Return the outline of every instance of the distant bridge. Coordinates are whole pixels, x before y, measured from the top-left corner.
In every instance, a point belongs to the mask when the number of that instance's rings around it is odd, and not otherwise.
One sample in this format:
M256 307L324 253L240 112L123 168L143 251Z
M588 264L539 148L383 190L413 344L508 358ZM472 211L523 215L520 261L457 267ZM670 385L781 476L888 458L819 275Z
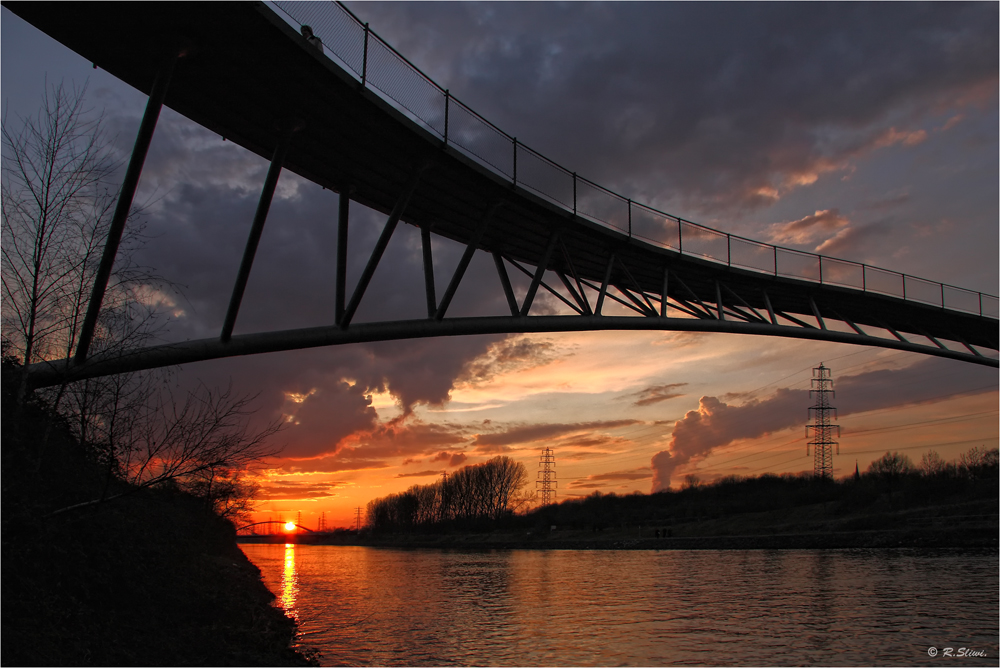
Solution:
M237 528L237 535L276 535L293 533L285 527L289 522L269 520L248 524ZM295 523L292 523L296 531L300 531L308 533L314 533L316 531ZM257 527L264 527L268 531L257 531Z
M56 11L44 3L3 2L12 12L149 97L75 357L28 367L30 383L37 385L226 357L368 341L476 334L625 330L722 332L841 342L910 351L998 367L998 360L982 351L998 351L998 297L858 263L770 245L714 230L631 201L559 166L500 130L434 83L338 3L278 4L296 14L292 23L310 23L327 45L326 55L309 46L292 25L263 3L65 3ZM90 343L118 244L162 104L271 161L219 337L150 347L122 356L89 356ZM340 194L335 278L336 296L327 326L234 335L234 327L280 170L287 169ZM358 323L353 319L399 221L421 229L427 318ZM475 252L490 253L510 313L479 317L446 317ZM350 201L387 214L385 227L357 283L349 293L346 276ZM443 295L436 295L431 234L454 240L467 247ZM536 296L541 289L560 301L563 315L538 315ZM633 315L603 315L610 301ZM527 287L515 290L511 271L523 274Z

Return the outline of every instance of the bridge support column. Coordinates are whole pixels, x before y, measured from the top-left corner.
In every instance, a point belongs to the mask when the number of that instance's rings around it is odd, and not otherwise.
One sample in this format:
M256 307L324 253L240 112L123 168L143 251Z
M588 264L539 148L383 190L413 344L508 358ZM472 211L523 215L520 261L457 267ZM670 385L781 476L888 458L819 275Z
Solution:
M502 257L496 250L492 254L506 299L511 312L511 316L519 316L519 310L509 277Z
M339 324L345 311L348 232L349 222L349 211L351 187L345 185L339 193L338 232L337 258L335 284L336 295L335 300L335 322Z
M472 258L480 243L492 218L500 203L491 206L482 218L474 236L467 246L442 299L433 317L440 322L444 317L447 310L470 263ZM424 253L429 253L429 247Z
M110 277L144 163L177 60L183 55L183 50L179 49L170 55L156 76L139 129L112 219L100 264L97 271L87 311L81 329L74 362L80 364L86 360Z
M421 227L421 237L425 290L428 318L433 318L437 310L436 289L434 278L432 252L430 234L430 227L425 225Z
M262 190L253 222L231 297L220 338L224 344L230 340L260 239L290 140L293 130L289 128L283 132L276 146Z
M428 168L428 165L424 165L414 170L414 171L404 191L396 203L389 217L378 241L361 276L350 301L338 325L344 330L348 327L372 278L380 260L385 251L399 220L405 211L410 199L415 191L424 170Z
M554 230L551 234L548 243L541 259L537 267L528 291L520 311L520 316L524 317L528 315L531 305L539 287L555 246L559 238L558 230Z

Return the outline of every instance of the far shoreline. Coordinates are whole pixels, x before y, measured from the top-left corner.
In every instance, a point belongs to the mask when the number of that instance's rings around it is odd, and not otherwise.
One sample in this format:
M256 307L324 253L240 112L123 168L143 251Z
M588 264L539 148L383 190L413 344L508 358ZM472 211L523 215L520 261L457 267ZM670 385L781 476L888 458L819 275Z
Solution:
M571 530L560 536L558 531L541 536L526 535L522 532L496 532L481 534L400 534L389 536L335 536L331 534L305 533L290 535L240 536L236 540L242 544L302 544L356 546L388 548L487 550L795 550L856 549L890 549L903 548L996 550L1000 545L996 529L981 527L920 529L779 534L647 537L623 532L597 538L586 538Z

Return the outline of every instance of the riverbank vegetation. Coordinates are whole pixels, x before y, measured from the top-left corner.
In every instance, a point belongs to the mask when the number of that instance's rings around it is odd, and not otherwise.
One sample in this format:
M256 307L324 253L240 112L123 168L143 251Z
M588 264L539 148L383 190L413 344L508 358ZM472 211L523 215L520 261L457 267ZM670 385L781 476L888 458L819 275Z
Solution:
M525 465L504 456L498 456L483 463L463 467L437 483L426 485L415 485L404 492L372 500L367 505L367 528L377 533L438 529L477 530L494 526L508 519L531 498L521 492L528 479Z
M835 530L898 529L903 515L930 508L950 509L966 520L970 513L996 524L998 489L998 450L976 447L964 454L955 462L945 462L931 451L917 467L904 455L889 451L865 472L839 480L816 479L810 475L768 474L752 477L730 476L706 485L691 477L683 488L650 494L619 495L595 493L582 499L569 500L534 510L523 519L538 526L584 528L599 531L617 526L643 526L654 532L687 535L732 534L744 532L805 529L823 526Z
M950 463L930 451L917 466L899 452L888 452L863 472L838 480L815 479L812 475L768 474L752 477L731 476L704 485L690 476L682 488L650 494L594 494L516 513L512 507L504 514L462 526L450 520L438 521L432 513L406 515L412 521L389 523L369 522L367 535L330 537L335 542L367 542L375 544L481 547L669 548L915 546L996 547L998 523L998 449L977 446ZM423 497L429 500L426 508L441 508L442 482L389 498L403 507L420 510Z
M3 364L2 465L2 665L307 665L310 660L290 649L295 636L295 623L270 603L275 599L261 581L259 570L248 561L236 544L233 524L218 513L219 495L190 493L173 479L153 485L138 485L108 473L97 451L79 444L65 419L32 394L19 403L16 399L19 366L7 358Z
M4 120L2 168L2 457L3 665L295 665L307 659L290 649L295 623L269 604L274 598L236 544L232 519L248 512L253 490L247 471L276 450L269 441L280 425L251 428L252 396L204 387L179 392L168 371L133 372L88 379L58 378L58 384L36 388L28 369L77 357L124 358L157 338L169 322L172 286L135 261L145 241L140 209L119 198L117 174L121 166L99 116L90 115L84 107L84 89L49 86L36 116ZM109 231L124 225L120 240Z

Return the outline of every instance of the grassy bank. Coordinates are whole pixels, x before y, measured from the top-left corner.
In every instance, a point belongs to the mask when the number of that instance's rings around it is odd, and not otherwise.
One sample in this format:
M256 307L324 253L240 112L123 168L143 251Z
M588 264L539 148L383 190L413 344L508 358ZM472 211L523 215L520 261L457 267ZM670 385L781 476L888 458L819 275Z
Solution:
M12 665L308 665L308 659L291 649L295 634L295 624L270 602L275 598L262 583L258 569L238 549L232 524L217 517L202 501L170 489L149 489L103 504L53 515L53 511L100 497L107 490L108 478L55 423L46 434L49 416L39 405L29 405L20 413L13 409L5 382L2 461L2 664ZM110 482L111 491L123 491L120 483Z

